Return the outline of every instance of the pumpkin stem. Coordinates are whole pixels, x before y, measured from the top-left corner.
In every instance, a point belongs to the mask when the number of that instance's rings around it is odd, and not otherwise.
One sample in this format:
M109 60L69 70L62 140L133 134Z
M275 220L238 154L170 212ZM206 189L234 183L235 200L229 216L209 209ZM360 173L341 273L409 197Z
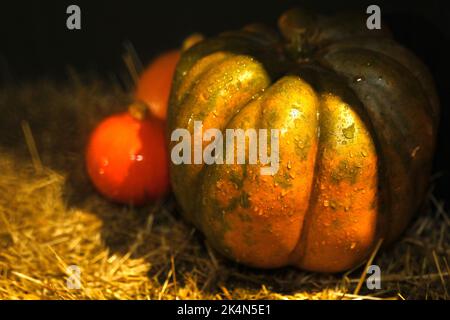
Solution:
M148 107L146 103L141 101L138 101L134 102L128 106L128 111L131 116L136 119L141 121L147 118L149 111Z
M302 60L308 57L315 50L315 46L311 41L314 37L317 18L315 14L299 8L294 8L287 11L279 17L278 25L281 33L286 40L287 43L286 50L289 56L295 60Z

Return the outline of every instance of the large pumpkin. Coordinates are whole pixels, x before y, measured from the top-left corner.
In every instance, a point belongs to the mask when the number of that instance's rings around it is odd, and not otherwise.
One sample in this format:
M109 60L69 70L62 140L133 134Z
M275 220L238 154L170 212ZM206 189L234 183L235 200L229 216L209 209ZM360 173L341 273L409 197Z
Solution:
M439 106L432 79L426 67L410 52L392 40L384 23L381 30L367 30L365 16L346 14L324 17L294 9L285 13L279 20L281 35L262 26L254 25L200 42L182 55L175 74L169 109L169 133L178 128L188 129L192 134L194 121L203 121L203 129L249 128L282 129L279 143L280 167L275 175L260 175L261 164L171 164L170 171L173 189L184 216L202 231L211 245L225 255L237 261L254 267L271 268L289 265L313 271L336 272L351 268L364 260L381 237L387 245L404 230L414 213L421 208L428 185L438 121ZM170 149L179 142L169 141Z

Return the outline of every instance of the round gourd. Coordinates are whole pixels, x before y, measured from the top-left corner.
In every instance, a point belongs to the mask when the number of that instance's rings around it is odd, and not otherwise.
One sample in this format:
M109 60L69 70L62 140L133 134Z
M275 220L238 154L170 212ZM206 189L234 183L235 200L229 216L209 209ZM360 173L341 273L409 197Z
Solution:
M171 51L165 52L154 59L140 76L136 86L135 98L146 103L150 111L159 119L166 120L167 108L173 75L175 68L180 56L180 50L173 50Z
M93 130L87 145L85 159L87 172L92 182L98 191L107 198L120 203L136 205L142 205L150 201L162 198L170 191L170 186L168 174L167 153L164 135L165 125L163 121L150 114L147 104L136 102L129 106L129 111L112 115L106 118Z
M230 258L253 267L271 268L289 265L313 271L336 272L351 268L362 262L371 252L380 238L386 245L398 237L423 203L431 168L439 115L439 105L432 79L426 67L410 52L395 42L383 23L381 30L367 30L364 16L345 14L324 17L294 9L285 13L278 22L281 35L262 26L254 25L202 41L183 53L176 70L169 104L168 125L169 133L178 128L186 128L192 135L194 121L202 121L203 128L280 129L279 150L280 157L279 170L275 175L260 175L261 164L170 164L172 186L184 217L200 229L214 248ZM177 143L169 141L170 150Z

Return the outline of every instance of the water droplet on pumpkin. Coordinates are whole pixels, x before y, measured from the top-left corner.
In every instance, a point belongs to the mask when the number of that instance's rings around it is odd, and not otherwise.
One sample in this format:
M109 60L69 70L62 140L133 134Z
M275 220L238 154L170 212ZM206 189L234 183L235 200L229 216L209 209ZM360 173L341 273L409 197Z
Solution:
M98 172L100 175L104 175L105 172L103 168L102 168L101 169L100 168Z
M355 127L353 122L351 125L346 128L342 129L342 132L345 138L350 139L354 139Z
M354 242L352 242L350 248L352 250L356 247L356 243Z
M326 207L330 206L329 205L329 201L328 200L324 200L323 205Z
M291 161L289 161L288 160L287 169L291 169L292 168Z
M338 208L337 207L337 205L335 201L330 201L329 203L331 208L334 209Z
M367 157L368 155L367 151L366 150L362 150L361 153L361 154L363 157Z
M420 145L417 146L412 150L411 155L412 158L416 158L415 157L417 153L420 149Z

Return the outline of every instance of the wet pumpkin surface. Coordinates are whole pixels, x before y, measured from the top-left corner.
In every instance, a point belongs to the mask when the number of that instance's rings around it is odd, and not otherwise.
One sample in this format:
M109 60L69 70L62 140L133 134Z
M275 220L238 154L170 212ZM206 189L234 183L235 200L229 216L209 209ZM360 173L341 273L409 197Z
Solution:
M381 237L386 245L398 237L422 204L428 183L438 121L439 105L432 80L425 66L410 52L391 39L387 29L373 31L366 29L364 19L354 15L318 16L293 9L280 17L281 36L260 26L251 26L200 42L184 53L177 67L168 115L169 133L178 128L185 128L193 135L195 121L202 121L204 130L215 127L223 132L227 129L279 129L279 170L273 175L261 175L262 164L171 164L171 176L173 189L184 216L201 230L214 248L232 259L254 267L270 268L290 265L309 270L331 272L346 270L360 263ZM177 142L169 142L171 150ZM203 141L204 149L210 141Z

